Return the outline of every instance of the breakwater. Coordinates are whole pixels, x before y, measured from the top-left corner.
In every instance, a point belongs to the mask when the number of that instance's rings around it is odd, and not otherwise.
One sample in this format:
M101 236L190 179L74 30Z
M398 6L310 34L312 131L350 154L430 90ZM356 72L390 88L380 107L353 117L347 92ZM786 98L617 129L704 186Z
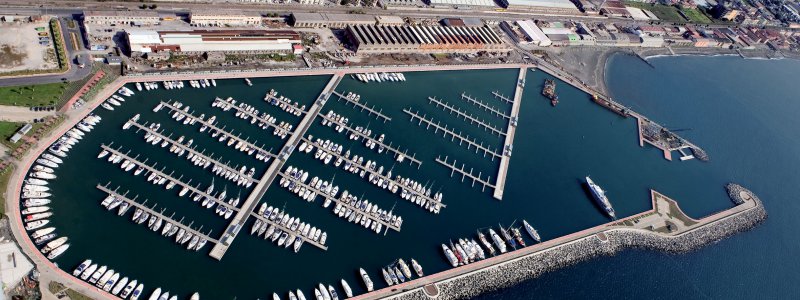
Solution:
M628 248L638 248L662 251L675 254L686 253L719 241L734 234L748 230L761 223L768 216L759 198L748 190L737 184L728 184L726 188L731 199L737 206L728 210L715 214L700 220L698 224L685 230L671 233L662 233L629 227L608 224L607 228L578 239L520 257L509 260L481 269L435 283L435 289L430 286L424 289L420 288L396 295L393 299L418 300L435 298L440 299L459 299L470 298L486 292L509 287L549 272L600 256L609 256ZM735 208L745 205L752 206L741 211ZM430 291L435 291L433 296Z

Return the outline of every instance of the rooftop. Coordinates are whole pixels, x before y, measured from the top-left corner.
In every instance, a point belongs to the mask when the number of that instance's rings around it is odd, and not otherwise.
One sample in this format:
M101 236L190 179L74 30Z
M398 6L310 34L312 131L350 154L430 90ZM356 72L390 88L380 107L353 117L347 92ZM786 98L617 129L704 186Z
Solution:
M560 8L577 9L573 3L568 0L506 0L509 6L528 6L545 7Z

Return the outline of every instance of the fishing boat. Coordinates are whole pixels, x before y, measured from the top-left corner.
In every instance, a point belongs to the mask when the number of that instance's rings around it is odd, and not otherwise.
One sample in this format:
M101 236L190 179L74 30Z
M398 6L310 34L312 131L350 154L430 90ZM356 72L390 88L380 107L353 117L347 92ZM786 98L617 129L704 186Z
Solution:
M541 238L538 232L525 220L523 220L523 224L525 228L528 233L535 241L540 242L541 242Z
M605 191L601 189L598 185L593 182L589 176L586 177L586 182L590 189L594 198L598 205L600 205L611 218L616 219L615 212L611 204L605 194Z

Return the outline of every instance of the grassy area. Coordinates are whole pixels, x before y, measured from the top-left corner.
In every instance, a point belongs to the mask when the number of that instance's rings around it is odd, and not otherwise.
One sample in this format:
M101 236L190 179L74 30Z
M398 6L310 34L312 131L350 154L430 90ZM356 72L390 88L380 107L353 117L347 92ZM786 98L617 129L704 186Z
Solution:
M68 69L69 62L67 57L66 50L61 34L61 29L60 24L56 18L50 20L50 24L52 35L52 39L55 46L55 50L58 58L59 64L59 70L64 71Z
M684 8L681 10L686 17L690 19L691 22L704 24L708 24L713 22L710 18L698 9L696 8Z
M2 170L0 170L0 187L4 187L3 188L7 187L11 176L15 168L13 164L9 164L7 167ZM5 193L0 192L0 201L1 199L4 204L6 200L5 197ZM0 205L0 214L5 214L5 207L4 205Z
M22 86L0 87L0 105L26 106L26 107L55 105L60 99L66 88L67 84L63 83L51 83L49 84Z
M0 121L0 138L1 138L5 141L7 141L18 129L22 127L23 123Z
M51 293L55 294L64 291L70 299L75 300L91 300L93 299L71 289L67 289L63 284L56 282L50 282L48 289Z
M662 21L681 22L686 22L686 19L681 16L678 12L678 9L674 6L665 5L661 4L654 4L638 2L627 1L623 3L627 6L643 9L647 10L651 12Z
M71 289L70 289L66 291L67 296L72 300L95 300L78 292Z

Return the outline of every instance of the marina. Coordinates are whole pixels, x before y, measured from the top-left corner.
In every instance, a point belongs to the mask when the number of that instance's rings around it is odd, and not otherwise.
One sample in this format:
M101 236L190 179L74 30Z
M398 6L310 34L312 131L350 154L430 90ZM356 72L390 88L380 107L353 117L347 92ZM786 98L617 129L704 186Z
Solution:
M427 117L426 115L419 115L419 112L413 112L409 109L403 109L403 111L411 117L410 122L414 122L418 118L418 125L422 127L424 122L426 130L431 128L429 127L434 127L434 133L436 134L441 130L444 138L447 138L448 135L451 136L451 141L456 142L460 145L466 144L468 149L474 147L476 155L482 153L484 158L488 155L493 162L495 158L501 158L500 154L484 145L483 142L478 143L476 138L472 138L468 136L463 136L461 132L457 133L450 129L446 123L443 127L440 122L435 122Z
M319 115L322 119L341 127L354 137L354 139L365 139L367 145L377 145L381 150L381 148L385 149L387 153L393 153L396 160L400 162L408 160L410 164L416 164L419 168L422 164L422 162L416 158L416 154L408 155L408 150L404 150L402 151L394 147L391 143L387 144L380 138L377 139L373 136L366 134L360 130L356 130L344 122L335 120L330 114L336 115L332 110L327 114L321 114ZM368 131L368 126L363 128Z
M254 124L254 122L258 122L260 126L264 129L271 127L278 131L285 130L287 129L280 126L267 118L270 115L259 116L256 111L248 110L240 106L235 104L235 100L231 98L224 99L217 97L212 104L212 106L218 107L224 111L231 109L235 111L237 115L242 115L255 121L251 122L251 124ZM240 104L245 104L244 102L240 102ZM307 113L304 110L303 113ZM246 118L242 117L246 120Z
M501 137L506 135L506 133L487 123L486 121L480 120L469 114L464 112L460 109L452 106L439 100L434 97L428 97L430 103L435 103L437 108L441 106L445 110L455 114L472 124L476 125L482 129L489 131Z
M359 108L361 112L366 111L370 116L375 115L376 119L383 120L384 123L391 121L391 118L383 114L382 111L376 110L372 107L366 106L366 103L362 103L359 101L351 98L357 98L361 99L359 95L350 93L346 96L338 92L334 91L332 93L338 97L337 100L344 100L348 103L352 104L355 108Z
M461 94L461 99L476 106L481 108L486 111L490 112L495 115L502 118L506 119L510 119L511 117L498 109L486 104L482 101L472 97L464 93Z

